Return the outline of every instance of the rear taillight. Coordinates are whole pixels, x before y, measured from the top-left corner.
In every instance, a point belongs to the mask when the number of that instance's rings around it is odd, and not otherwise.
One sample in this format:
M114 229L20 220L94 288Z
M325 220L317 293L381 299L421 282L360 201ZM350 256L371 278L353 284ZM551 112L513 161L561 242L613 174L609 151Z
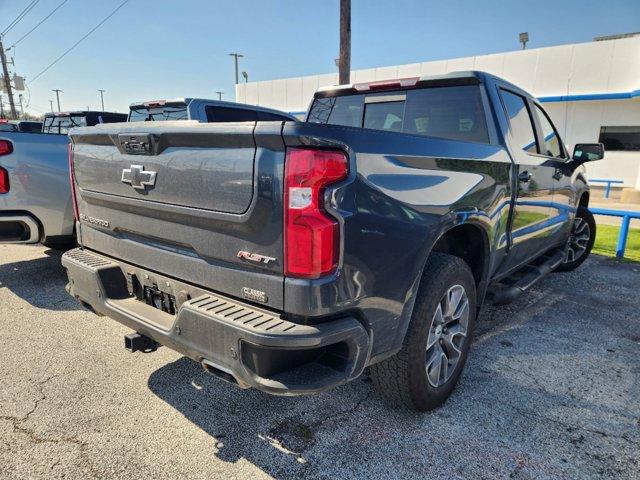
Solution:
M0 156L7 155L13 152L13 146L11 142L7 140L0 140Z
M79 220L79 212L75 184L74 156L73 149L73 143L70 142L68 145L68 152L69 174L71 192L73 211L75 221Z
M340 151L298 148L287 149L285 164L284 197L285 211L285 225L284 229L285 245L284 249L285 263L284 268L286 276L305 278L318 278L335 270L338 264L339 242L339 226L337 221L325 211L323 194L326 187L347 177L348 171L348 161L345 153Z
M8 171L2 167L0 167L0 194L4 194L9 192L10 188Z
M8 171L4 168L0 166L0 194L4 194L9 192L10 188L9 177ZM13 146L11 142L7 140L0 140L0 156L8 155L13 152Z

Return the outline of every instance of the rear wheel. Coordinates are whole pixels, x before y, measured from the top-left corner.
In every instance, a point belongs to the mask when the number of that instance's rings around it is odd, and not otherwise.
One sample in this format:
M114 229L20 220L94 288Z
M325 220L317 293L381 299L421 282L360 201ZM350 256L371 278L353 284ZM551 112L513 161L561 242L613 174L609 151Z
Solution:
M579 206L572 227L570 235L567 242L565 261L557 267L556 271L569 271L573 270L582 264L589 255L595 241L596 229L596 224L593 216L589 210L583 206Z
M376 387L391 403L419 411L426 411L440 406L451 395L465 364L472 336L476 312L476 288L473 276L467 264L459 258L448 254L433 253L428 260L418 293L418 297L402 348L396 355L371 367L371 376Z

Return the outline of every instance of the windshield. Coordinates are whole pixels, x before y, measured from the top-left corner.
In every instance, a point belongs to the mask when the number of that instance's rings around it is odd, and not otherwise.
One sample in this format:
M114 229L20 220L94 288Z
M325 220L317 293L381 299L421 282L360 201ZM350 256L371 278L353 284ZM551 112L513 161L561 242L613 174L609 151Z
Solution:
M134 122L157 121L182 120L188 120L187 104L172 104L170 105L146 106L139 106L131 107L128 122Z
M66 116L50 116L46 117L42 129L43 133L60 134L67 134L71 128L78 127L87 126L87 120L85 115L68 115Z

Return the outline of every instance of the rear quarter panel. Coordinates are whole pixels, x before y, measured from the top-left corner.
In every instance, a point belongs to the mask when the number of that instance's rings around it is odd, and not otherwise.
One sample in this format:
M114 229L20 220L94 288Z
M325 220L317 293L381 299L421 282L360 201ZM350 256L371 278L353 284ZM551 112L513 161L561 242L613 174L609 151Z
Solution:
M285 312L306 317L335 315L346 310L361 318L373 336L372 357L387 354L400 347L413 306L415 296L427 257L437 239L447 230L462 223L476 224L484 233L490 246L492 265L487 266L488 271L494 270L505 251L507 244L506 230L511 196L510 176L512 162L505 149L498 145L459 142L397 133L346 127L297 123L284 125L284 139L287 146L309 145L343 149L348 153L350 174L347 180L327 193L328 208L339 220L342 229L341 268L331 277L315 281L291 279L285 280Z

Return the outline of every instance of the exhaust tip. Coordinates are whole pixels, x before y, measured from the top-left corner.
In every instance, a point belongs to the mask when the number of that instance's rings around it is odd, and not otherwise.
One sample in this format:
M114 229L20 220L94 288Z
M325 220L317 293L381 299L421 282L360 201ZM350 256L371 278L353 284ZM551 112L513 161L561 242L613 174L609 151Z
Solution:
M205 371L210 374L224 381L235 385L241 388L246 389L250 388L250 386L244 382L239 380L228 370L204 358L201 363Z

